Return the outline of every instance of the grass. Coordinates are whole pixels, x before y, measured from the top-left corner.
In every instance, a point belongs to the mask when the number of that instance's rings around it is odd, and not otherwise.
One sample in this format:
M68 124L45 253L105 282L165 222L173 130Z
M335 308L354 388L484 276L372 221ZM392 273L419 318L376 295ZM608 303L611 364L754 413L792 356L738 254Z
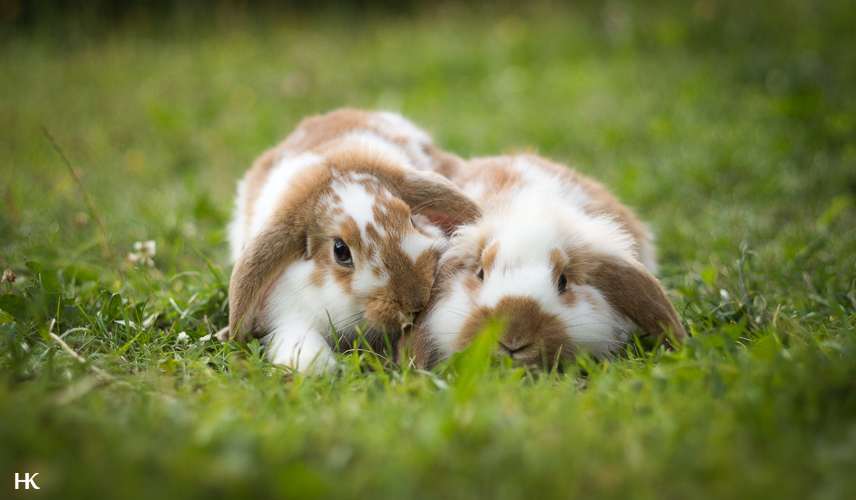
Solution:
M846 498L856 487L856 196L856 10L846 2L739 3L698 1L561 5L537 3L522 9L444 5L407 14L347 15L330 11L269 13L240 10L218 17L132 15L112 23L69 20L0 32L0 269L11 269L19 279L0 286L0 497L139 498L282 497L291 498L472 498L569 497L636 498ZM664 282L694 337L673 353L638 342L607 363L581 358L559 374L533 374L489 363L481 348L430 374L390 365L370 353L343 355L338 373L322 377L296 376L262 361L258 347L199 340L227 323L225 229L235 182L256 155L285 136L302 117L345 105L398 110L432 132L439 144L466 157L532 149L600 179L651 224L658 237ZM127 260L136 241L156 240L154 267ZM14 491L14 473L37 472L38 491ZM81 188L39 125L53 136L85 189ZM63 339L85 362L64 351L51 333Z

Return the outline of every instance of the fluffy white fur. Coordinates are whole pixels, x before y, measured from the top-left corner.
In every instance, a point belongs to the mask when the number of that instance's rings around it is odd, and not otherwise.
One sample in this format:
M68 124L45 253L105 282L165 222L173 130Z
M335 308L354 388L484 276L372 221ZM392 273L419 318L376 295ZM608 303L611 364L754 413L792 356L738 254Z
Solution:
M228 227L228 235L230 250L231 262L236 262L248 238L247 231L248 233L249 223L247 215L247 190L246 183L241 179L237 184L237 195L233 212L232 219Z
M321 369L329 367L334 360L331 349L326 338L326 333L330 331L329 318L346 318L360 311L360 304L332 282L327 280L311 284L311 274L316 269L313 261L300 261L288 267L275 284L259 318L262 329L272 332L260 340L263 344L268 345L266 356L277 364L289 366L304 372L317 357L316 366ZM344 334L354 330L350 325L342 325ZM324 309L319 308L319 304L324 304Z
M337 181L333 185L334 192L341 200L340 206L347 207L347 215L353 218L360 228L364 237L366 228L370 224L378 228L373 213L376 200L375 195L369 193L364 185L352 182L341 182Z
M410 233L401 239L399 245L402 250L414 262L427 250L434 245L438 238L433 238L417 233Z

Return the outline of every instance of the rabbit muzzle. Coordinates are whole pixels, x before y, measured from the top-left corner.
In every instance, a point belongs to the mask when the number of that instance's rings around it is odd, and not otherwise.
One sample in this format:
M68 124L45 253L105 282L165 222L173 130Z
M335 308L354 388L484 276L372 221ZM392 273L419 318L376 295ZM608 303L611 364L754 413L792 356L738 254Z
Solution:
M561 353L567 354L571 352L568 338L560 318L544 310L538 302L530 297L518 296L509 296L501 299L494 308L482 307L472 315L465 328L467 337L471 338L478 334L491 320L499 320L500 330L494 352L495 357L508 356L517 364L527 366L550 366Z

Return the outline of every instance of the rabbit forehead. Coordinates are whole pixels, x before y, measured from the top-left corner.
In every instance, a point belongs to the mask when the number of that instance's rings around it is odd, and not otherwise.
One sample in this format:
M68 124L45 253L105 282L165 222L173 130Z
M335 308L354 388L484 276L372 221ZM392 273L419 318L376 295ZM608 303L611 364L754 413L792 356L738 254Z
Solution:
M531 221L512 221L508 224L496 227L488 244L482 254L483 259L493 257L491 267L499 269L523 265L538 267L550 267L554 252L565 247L563 235L556 228L554 221L535 220Z
M369 175L351 172L332 182L330 195L322 201L334 226L350 237L345 240L350 245L356 245L362 253L376 254L384 247L395 246L401 248L404 239L411 235L410 209L405 202L392 194L383 184Z
M559 199L525 190L510 198L496 202L479 224L485 249L489 249L491 244L496 244L496 266L549 264L556 261L557 251L572 263L581 258L587 260L593 255L606 255L627 259L636 259L635 242L629 232L612 216L600 213L587 213L578 207L564 203Z
M392 196L387 189L369 176L362 174L348 174L342 179L338 179L332 183L331 188L332 194L329 206L335 219L348 218L354 221L365 236L365 229L370 225L377 226L378 222L375 217L376 208L384 211L388 211L389 200Z
M541 214L537 217L530 217L525 209L520 211L510 205L500 212L495 210L486 214L481 220L474 224L460 227L449 241L449 247L443 256L444 265L451 266L470 265L483 266L487 270L498 269L517 266L551 266L557 252L565 253L567 237L562 227L562 220L551 213Z
M349 173L331 184L331 195L325 202L333 220L339 224L346 222L355 224L360 229L360 235L363 240L372 240L379 245L385 242L395 245L415 262L429 248L445 241L442 231L434 226L427 216L412 213L409 206L377 180L365 174Z
M541 262L536 265L524 266L514 266L498 269L485 277L485 281L478 296L479 305L490 307L495 307L503 298L516 296L527 297L543 303L558 303L555 289L552 285L553 275L552 265L546 262Z

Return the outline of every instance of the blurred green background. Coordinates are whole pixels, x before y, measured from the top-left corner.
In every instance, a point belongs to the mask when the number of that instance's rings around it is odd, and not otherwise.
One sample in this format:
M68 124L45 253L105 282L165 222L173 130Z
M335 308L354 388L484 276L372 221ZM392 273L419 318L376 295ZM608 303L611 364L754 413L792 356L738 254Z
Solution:
M856 3L842 0L729 1L381 2L67 2L0 0L0 269L11 269L20 279L0 284L0 494L5 497L15 471L42 470L40 496L126 498L239 496L400 498L562 496L845 498L853 489L856 466L856 229ZM481 364L423 375L400 367L366 370L377 358L345 355L341 373L316 379L291 376L258 359L258 349L197 340L225 324L228 266L225 233L236 182L256 156L285 137L303 117L345 106L398 111L429 131L441 147L466 157L530 150L571 165L605 184L649 222L658 239L663 282L695 338L675 354L632 348L610 363L581 360L563 375L541 376ZM127 260L135 242L150 240L158 246L152 267ZM78 364L50 339L53 331L89 361ZM92 365L109 372L107 382L93 372ZM63 153L84 187L70 176Z

